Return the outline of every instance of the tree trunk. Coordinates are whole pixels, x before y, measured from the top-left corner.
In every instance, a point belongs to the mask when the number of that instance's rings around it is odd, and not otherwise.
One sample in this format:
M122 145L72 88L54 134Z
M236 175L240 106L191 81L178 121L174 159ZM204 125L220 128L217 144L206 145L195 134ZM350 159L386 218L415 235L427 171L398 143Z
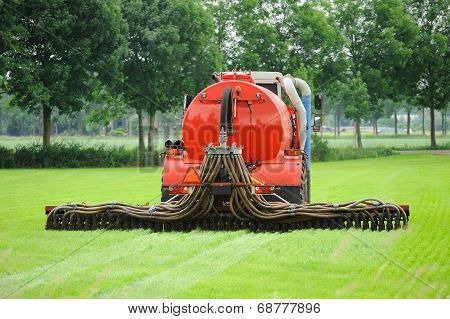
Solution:
M339 137L340 135L340 113L337 113L337 133Z
M373 122L373 131L374 135L378 135L377 123L377 119L375 118L374 117L372 124Z
M334 113L334 135L336 138L337 132L337 113Z
M156 132L155 126L156 112L155 113L154 111L149 114L149 119L148 138L148 145L147 145L149 153L154 151L154 143L153 145L154 136Z
M445 136L446 134L446 110L442 109L441 111L441 115L442 131L442 135Z
M81 117L78 117L77 120L77 128L78 132L77 133L81 135L83 135L82 125L82 121Z
M411 111L407 111L407 135L410 135L411 125Z
M20 119L20 136L24 136L25 135L24 130L24 116L23 113Z
M434 149L436 148L437 144L436 145L435 126L435 117L434 119L435 103L434 98L432 95L430 98L430 126L431 144L431 148Z
M323 130L324 132L322 125L320 128L320 134L322 140L323 137ZM323 125L322 123L325 121L325 115L326 114L322 113L324 115L322 115L323 117L321 123Z
M444 114L444 135L448 134L447 133L447 108L446 108L443 110Z
M144 131L143 125L142 110L137 110L138 120L138 130L139 148L139 152L144 153L145 151L144 134L143 129Z
M398 135L398 124L397 111L394 111L394 123L395 131L395 135Z
M425 135L425 106L423 106L422 111L422 135Z
M358 120L355 120L354 128L355 146L357 148L362 148L361 127L360 129L360 119L356 119Z
M43 146L48 146L50 145L51 127L51 113L52 111L50 107L46 105L44 105L42 115L43 113Z

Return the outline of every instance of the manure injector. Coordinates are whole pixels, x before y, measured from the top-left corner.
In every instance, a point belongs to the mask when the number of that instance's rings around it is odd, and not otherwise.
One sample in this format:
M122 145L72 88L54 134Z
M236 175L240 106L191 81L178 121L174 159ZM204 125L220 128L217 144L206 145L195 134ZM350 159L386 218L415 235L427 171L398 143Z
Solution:
M167 140L163 167L161 204L153 205L130 205L121 203L81 204L70 204L46 207L47 218L46 229L66 230L121 229L148 228L157 231L188 231L198 228L210 230L230 230L249 229L255 231L285 231L308 228L339 229L354 227L375 230L389 230L408 226L409 206L397 205L370 198L340 204L320 203L310 203L311 131L320 131L323 99L319 96L315 97L313 114L311 107L311 92L307 83L303 80L276 72L231 72L213 73L215 83L204 89L193 100L185 96L181 139L174 142ZM290 105L286 105L281 98L283 89L290 101Z

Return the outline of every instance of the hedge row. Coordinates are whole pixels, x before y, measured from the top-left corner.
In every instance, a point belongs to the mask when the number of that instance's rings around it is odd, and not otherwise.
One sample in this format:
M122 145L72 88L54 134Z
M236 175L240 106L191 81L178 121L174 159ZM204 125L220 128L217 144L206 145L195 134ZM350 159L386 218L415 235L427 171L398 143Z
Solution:
M19 145L14 148L7 148L0 145L0 168L67 168L90 167L113 167L136 166L156 166L161 165L162 160L158 152L141 154L135 149L127 149L123 146L111 146L103 145L87 146L77 143L58 142L46 147L39 143ZM326 161L354 159L387 156L394 154L393 150L389 148L376 148L358 149L348 148L334 149L329 147L326 141L320 139L319 135L313 135L312 152L312 161Z
M87 146L77 143L58 142L46 147L39 143L19 145L14 148L7 148L0 145L0 168L67 168L90 167L111 167L134 166L138 165L143 166L154 166L162 164L158 152L141 154L135 149L127 149L122 146L109 146L103 145Z
M315 133L312 137L312 161L333 161L346 160L368 158L380 157L389 156L395 154L395 151L391 148L382 147L370 148L355 149L350 147L340 148L330 148L327 141L320 138L320 136Z

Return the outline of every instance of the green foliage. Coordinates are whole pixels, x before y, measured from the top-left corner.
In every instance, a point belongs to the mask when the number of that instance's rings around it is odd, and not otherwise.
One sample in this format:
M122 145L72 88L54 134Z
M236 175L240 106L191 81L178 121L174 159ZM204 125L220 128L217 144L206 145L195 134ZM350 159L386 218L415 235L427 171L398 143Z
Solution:
M129 134L122 128L118 128L116 129L109 134L112 136L118 136L116 137L122 136L126 136Z
M276 0L264 1L243 0L234 2L222 1L209 1L213 10L218 10L214 17L216 22L218 35L226 41L226 46L222 45L225 51L226 61L229 68L252 70L277 71L284 73L290 73L308 80L311 86L323 89L334 79L342 76L346 66L344 55L342 51L344 40L333 19L324 12L317 3L313 1L300 4L293 1Z
M430 150L430 146L428 145L417 145L413 146L404 147L398 146L394 146L393 145L392 150L396 151L400 151L407 150L405 151L416 150L421 150L428 151ZM445 141L438 145L433 149L440 150L450 150L450 142L445 142Z
M108 125L110 121L114 118L121 118L125 116L127 112L127 110L123 104L100 104L90 103L90 108L89 112L86 117L86 120L89 126L99 125L104 127Z
M408 0L406 1L409 12L416 19L419 30L419 39L411 60L408 66L410 70L410 80L413 80L415 92L420 103L430 108L431 128L431 147L435 148L436 144L434 114L434 109L445 109L448 105L450 81L450 57L449 42L450 36L449 32L450 28L449 21L449 3L445 0L429 0L425 1L421 0Z
M355 121L359 121L367 116L369 112L369 95L367 91L367 87L358 73L355 77L350 80L348 84L342 85L341 96L341 100L345 107L345 115L346 117Z
M5 91L13 97L12 104L35 114L44 109L48 120L52 110L57 109L63 114L72 115L84 107L90 111L89 117L90 124L106 125L112 117L119 117L128 111L127 107L153 114L157 111L169 111L180 107L183 93L194 95L211 81L210 74L216 70L237 68L257 70L278 71L302 77L309 82L314 92L333 96L333 110L340 115L343 105L348 109L346 113L352 119L370 118L375 121L388 111L380 101L390 99L396 103L402 99L430 107L430 111L448 108L449 89L449 37L448 0L318 0L304 1L280 0L257 1L253 0L94 0L70 1L66 0L0 1L0 95ZM338 100L340 93L336 86L358 76L365 85L369 100L368 111L365 103L366 95L358 83L356 92L347 92L355 101L358 92L364 93L357 102L347 105ZM45 133L51 129L51 123L44 120ZM432 138L434 139L434 121L431 121ZM17 133L18 129L10 127L9 131Z
M410 60L418 38L418 28L413 18L406 13L406 9L402 0L374 0L372 5L373 15L373 19L369 19L368 34L364 39L366 44L370 43L370 47L366 47L365 52L365 79L372 102L378 100L376 99L389 97L396 101L402 99L401 95L410 92L411 81L407 65Z
M11 149L4 146L0 145L0 168L10 168L14 167L14 153Z
M4 83L4 76L8 70L8 65L10 62L11 56L6 52L13 51L17 51L21 50L20 38L24 37L26 34L26 30L24 25L20 23L21 16L14 10L16 5L22 1L15 1L14 5L11 1L0 0L0 89Z
M45 147L38 143L34 143L25 145L19 145L14 148L7 148L0 145L0 168L59 168L68 167L72 168L83 167L110 167L133 166L139 165L152 166L156 166L162 164L157 151L151 154L142 154L140 157L136 149L127 149L123 146L108 146L104 145L86 146L79 143L71 143L59 142Z
M180 107L183 93L195 94L209 82L212 72L219 66L220 56L214 36L214 29L210 15L202 5L197 0L182 1L154 0L124 0L124 16L128 25L128 45L129 53L124 62L124 72L125 82L122 89L126 103L136 109L141 109L153 114L157 111L168 111L176 105Z
M8 57L7 69L10 73L6 82L6 91L14 96L13 103L18 106L31 111L37 109L41 105L47 105L68 112L78 111L82 106L84 98L88 97L93 91L94 83L99 79L111 81L114 76L122 51L124 22L121 18L120 1L67 1L63 0L49 1L42 0L30 2L26 1L9 3L6 7L6 11L19 17L24 31L18 39L17 47L7 47L2 54Z
M411 62L418 85L416 88L420 94L421 102L426 104L430 103L430 99L435 99L438 94L448 94L449 79L448 74L450 73L449 34L448 1L442 0L429 1L417 0L406 0L407 6L412 16L416 19L419 30L419 39Z
M4 82L0 83L7 93L13 96L12 104L30 112L44 111L45 116L44 125L44 137L48 132L48 140L44 139L44 143L49 143L50 116L52 108L57 108L63 113L72 113L80 110L86 99L90 99L95 91L106 84L109 88L113 88L118 78L121 59L124 53L124 37L125 23L121 14L121 0L103 0L92 1L88 0L75 1L59 0L38 0L36 1L9 1L2 6L7 18L12 17L17 25L13 31L14 41L4 42L1 51L3 70L8 72Z
M357 149L350 147L342 148L334 149L330 152L330 156L327 159L327 161L336 161L349 160L369 158L373 158L389 156L396 154L391 148L382 147L370 148L357 148Z
M319 134L312 134L312 161L316 162L329 161L336 161L349 160L369 158L390 156L394 154L393 148L380 147L376 147L361 149L363 148L355 149L351 147L331 148L328 145L328 141L321 138Z
M324 161L328 160L330 154L333 150L330 149L326 140L321 138L319 134L312 134L311 155L312 162L313 161Z
M396 102L390 99L385 99L380 101L382 108L385 112L385 115L390 116L396 112L398 112L400 109L400 103L396 103Z
M398 93L405 90L404 85L410 83L399 75L405 68L417 38L417 27L411 17L407 15L404 4L399 0L335 0L331 12L338 22L339 26L347 40L347 48L351 71L354 75L360 72L362 78L366 85L372 103L376 103L379 98L395 98Z

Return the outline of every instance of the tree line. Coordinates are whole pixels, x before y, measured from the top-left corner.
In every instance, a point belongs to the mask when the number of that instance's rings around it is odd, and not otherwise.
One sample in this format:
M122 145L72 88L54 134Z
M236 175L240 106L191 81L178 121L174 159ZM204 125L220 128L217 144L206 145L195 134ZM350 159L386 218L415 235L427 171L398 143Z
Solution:
M210 75L217 70L235 69L277 71L301 77L310 83L314 92L323 93L337 117L342 115L354 121L356 145L362 147L360 127L363 120L372 122L376 133L377 120L391 110L395 115L398 108L411 110L415 107L426 107L430 114L430 147L436 147L434 113L436 108L445 114L448 107L449 63L448 2L444 0L265 0L75 0L0 0L0 93L10 96L12 106L42 116L44 146L50 143L52 113L73 115L93 104L102 105L95 115L102 119L133 110L138 114L139 150L145 151L144 121L149 122L147 150L152 152L155 116L156 111L168 112L180 106L184 93L195 94L210 82Z

